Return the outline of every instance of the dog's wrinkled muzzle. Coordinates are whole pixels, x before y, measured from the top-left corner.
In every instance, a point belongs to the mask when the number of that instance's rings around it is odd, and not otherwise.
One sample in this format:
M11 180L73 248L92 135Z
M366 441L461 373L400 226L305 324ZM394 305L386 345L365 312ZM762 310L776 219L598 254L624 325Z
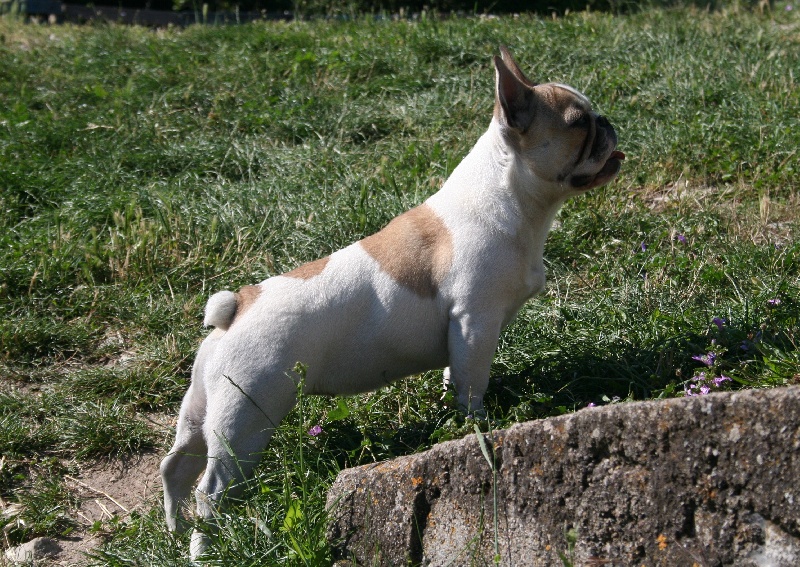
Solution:
M605 184L611 181L619 172L621 167L621 163L625 158L625 154L621 151L617 150L613 150L598 173L593 176L589 175L578 175L573 177L570 181L572 186L576 189L583 191L587 191Z

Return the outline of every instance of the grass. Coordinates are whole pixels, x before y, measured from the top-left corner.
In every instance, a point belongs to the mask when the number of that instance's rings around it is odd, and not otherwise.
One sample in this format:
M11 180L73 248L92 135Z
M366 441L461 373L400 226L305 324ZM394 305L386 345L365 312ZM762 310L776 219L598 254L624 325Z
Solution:
M567 82L583 90L616 125L627 159L618 182L567 204L547 244L548 288L527 305L502 337L486 402L495 428L598 404L684 395L685 390L771 387L800 382L800 245L797 241L800 120L798 15L778 8L765 16L745 12L651 11L629 16L577 13L561 19L503 18L495 20L304 22L156 31L110 25L40 27L0 18L0 445L0 496L17 511L0 517L8 546L43 534L55 536L77 529L63 476L84 463L146 449L164 451L169 440L146 425L149 414L175 414L188 380L205 300L213 291L250 284L327 254L373 231L434 192L487 126L492 106L492 55L506 43L535 80ZM221 520L223 537L215 548L218 564L325 564L324 494L339 468L407 454L474 431L448 397L441 401L440 372L430 372L373 393L346 399L306 399L278 432L243 505ZM184 564L188 542L165 532L161 511L150 512L94 526L108 541L91 560L95 565ZM710 366L694 358L716 353Z

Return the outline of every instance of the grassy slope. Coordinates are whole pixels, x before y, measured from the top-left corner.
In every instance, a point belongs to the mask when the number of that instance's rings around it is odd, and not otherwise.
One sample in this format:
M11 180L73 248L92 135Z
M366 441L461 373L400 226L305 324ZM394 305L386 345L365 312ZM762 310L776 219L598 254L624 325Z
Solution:
M627 159L618 182L567 204L547 245L550 282L546 293L529 304L502 338L487 401L497 426L620 398L680 395L697 372L732 377L721 388L765 387L799 380L798 153L800 102L796 83L800 23L792 12L769 17L676 11L619 18L579 14L553 21L530 18L436 22L293 23L162 31L104 26L47 28L0 20L0 431L2 498L24 503L25 526L8 519L10 542L71 529L63 511L71 501L59 480L72 462L154 447L161 450L166 442L142 423L143 412L175 412L188 378L204 302L210 292L254 282L328 253L383 226L390 218L431 194L488 125L494 77L490 61L499 44L508 44L533 79L577 85L616 123ZM222 560L239 564L284 558L303 563L326 556L319 532L324 489L336 467L390 457L469 432L471 425L439 399L439 373L433 372L371 394L342 401L310 398L291 416L266 457L263 476L245 514L230 520ZM181 562L155 513L126 524L105 527L115 536L100 564ZM253 543L253 518L261 518L274 536ZM711 351L718 355L711 369L691 358ZM303 432L319 422L325 432L314 440Z

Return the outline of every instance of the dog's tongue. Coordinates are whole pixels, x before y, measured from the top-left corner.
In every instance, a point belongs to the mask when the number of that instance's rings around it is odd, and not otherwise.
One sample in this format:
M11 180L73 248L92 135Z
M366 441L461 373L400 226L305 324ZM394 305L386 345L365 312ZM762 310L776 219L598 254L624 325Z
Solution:
M609 160L610 159L626 160L625 159L625 154L621 151L616 150L611 153Z

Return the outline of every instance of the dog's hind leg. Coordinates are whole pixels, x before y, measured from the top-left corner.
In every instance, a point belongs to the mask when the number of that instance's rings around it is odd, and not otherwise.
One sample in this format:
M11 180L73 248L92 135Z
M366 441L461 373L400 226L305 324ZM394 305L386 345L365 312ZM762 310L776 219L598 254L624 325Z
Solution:
M182 531L186 528L181 521L181 507L188 502L192 486L205 466L207 449L203 434L202 425L205 412L205 399L201 389L192 384L184 398L177 426L175 443L168 454L161 462L160 469L164 491L164 503L167 526L172 531Z
M204 380L204 373L207 362L214 352L219 340L225 333L215 330L203 342L198 352L193 370L192 382L183 400L177 424L175 441L168 455L162 460L160 468L164 493L164 503L167 525L171 531L186 529L181 520L181 506L188 503L193 485L206 465L207 446L204 437L203 428L206 412L206 394Z
M278 424L294 406L296 399L296 384L286 376L283 386L269 387L263 396L253 396L239 387L232 377L228 382L228 386L222 391L209 392L209 396L215 399L226 398L226 403L210 404L204 425L205 437L208 447L208 458L205 471L195 492L198 516L210 521L217 516L224 499L234 499L242 493L246 479L250 478ZM195 559L204 553L209 543L207 535L196 530L192 537L190 551L191 558ZM254 384L260 381L243 379L242 383Z

